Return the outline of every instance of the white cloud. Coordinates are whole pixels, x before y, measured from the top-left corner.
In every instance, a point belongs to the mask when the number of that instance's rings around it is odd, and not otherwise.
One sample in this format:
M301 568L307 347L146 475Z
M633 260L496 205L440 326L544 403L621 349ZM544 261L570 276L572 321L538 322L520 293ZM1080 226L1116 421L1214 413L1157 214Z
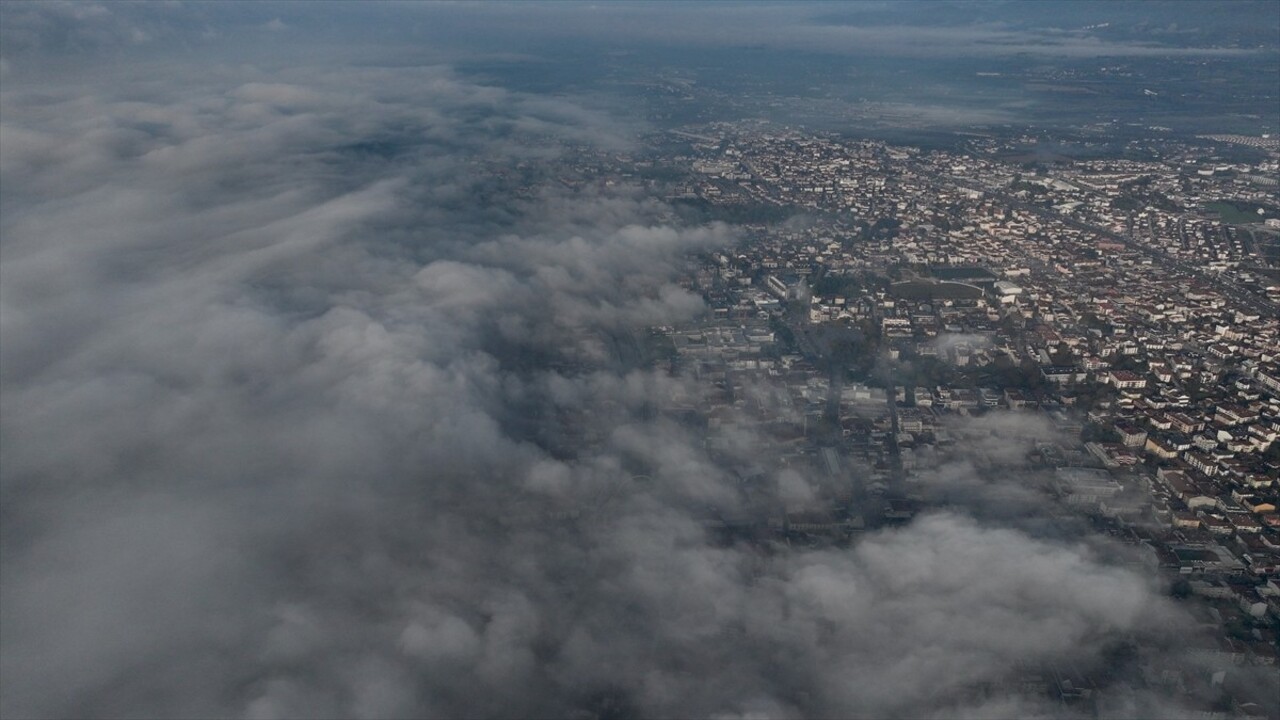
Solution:
M478 162L501 166L556 157L561 139L626 148L636 125L559 100L474 84L441 67L254 68L172 65L118 85L84 88L80 77L1 89L0 220L0 415L3 567L0 711L7 716L559 716L609 705L653 716L919 715L940 708L969 683L998 683L1014 663L1066 657L1092 663L1108 633L1149 632L1169 610L1146 579L1105 563L1086 548L944 512L867 538L853 550L773 555L709 542L698 519L707 508L741 509L740 483L688 428L654 410L664 397L699 395L694 379L611 365L602 340L693 317L702 301L673 282L687 255L734 241L728 227L681 227L660 220L667 208L634 187L501 195ZM803 504L815 487L795 471L776 473L779 498ZM738 462L770 462L746 429L732 445ZM583 519L572 529L545 520L573 510ZM585 356L606 359L579 372L564 369ZM994 708L1038 707L1015 694ZM498 204L476 205L478 191L498 192ZM1013 430L991 426L993 444Z

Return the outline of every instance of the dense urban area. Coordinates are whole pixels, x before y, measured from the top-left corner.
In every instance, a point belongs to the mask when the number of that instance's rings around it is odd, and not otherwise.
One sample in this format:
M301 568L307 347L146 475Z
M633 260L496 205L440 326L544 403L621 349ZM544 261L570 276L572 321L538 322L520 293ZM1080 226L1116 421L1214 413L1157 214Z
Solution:
M747 497L780 467L822 479L824 492L784 502L761 500L754 513L728 518L709 511L704 523L727 542L753 542L768 552L853 543L866 530L907 522L918 513L978 492L1003 505L1018 495L1047 522L1085 523L1128 550L1116 561L1149 567L1199 623L1171 642L1191 643L1196 666L1119 638L1116 652L1140 656L1138 677L1107 677L1107 669L1029 667L1008 682L1085 709L1139 685L1176 697L1210 717L1264 717L1273 711L1275 684L1232 683L1235 668L1277 666L1280 615L1280 255L1280 213L1276 201L1280 139L1231 135L1133 141L1124 158L1076 160L1036 151L1043 138L972 135L957 148L933 150L750 121L689 126L650 137L653 153L582 152L554 180L571 188L637 183L662 194L678 214L729 222L741 233L737 248L694 258L684 283L704 296L708 314L692 326L651 328L648 337L623 341L648 362L698 380L705 396L661 398L662 408L704 434L709 448L732 445L742 423L769 443L746 464L727 451ZM985 487L955 488L937 470L959 457L972 464ZM591 432L583 426L568 434L578 443Z

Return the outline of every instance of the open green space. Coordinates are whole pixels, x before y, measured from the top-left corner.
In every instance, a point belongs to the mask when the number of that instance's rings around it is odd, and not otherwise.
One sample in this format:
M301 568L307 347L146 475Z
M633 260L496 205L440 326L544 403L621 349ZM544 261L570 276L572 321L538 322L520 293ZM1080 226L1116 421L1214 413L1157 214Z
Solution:
M890 286L891 293L896 297L912 300L957 299L971 299L981 297L983 293L982 289L974 286L961 283L948 282L907 281L896 283Z
M1261 222L1267 217L1275 217L1273 213L1261 215L1256 212L1257 208L1237 205L1226 201L1217 201L1205 205L1206 210L1218 214L1223 222L1231 224L1248 224Z

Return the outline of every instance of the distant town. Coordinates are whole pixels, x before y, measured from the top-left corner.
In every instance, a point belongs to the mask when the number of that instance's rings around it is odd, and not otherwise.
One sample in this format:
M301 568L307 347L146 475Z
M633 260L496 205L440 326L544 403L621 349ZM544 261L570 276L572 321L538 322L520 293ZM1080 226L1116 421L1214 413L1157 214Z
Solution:
M1177 697L1207 717L1263 717L1272 687L1231 686L1227 669L1245 666L1276 667L1280 624L1280 442L1280 140L1231 135L1135 141L1128 158L1072 160L1037 151L1041 138L972 135L960 149L931 150L759 122L694 124L654 136L646 153L583 151L558 171L558 183L572 188L638 182L693 219L726 221L741 233L738 247L693 258L683 284L707 301L707 316L691 326L653 328L635 343L650 364L699 381L703 395L662 398L663 409L705 435L708 448L731 443L743 423L767 442L750 465L728 451L748 500L780 466L823 481L822 495L782 505L761 489L756 512L730 518L709 512L704 524L729 542L753 541L769 552L851 543L865 530L899 523L954 500L932 471L957 458L969 459L994 492L1032 492L1052 520L1086 523L1131 550L1120 561L1148 567L1201 621L1178 641L1193 643L1196 663L1220 671L1197 675L1154 648L1126 648L1143 656L1141 678L1119 679L1072 667L1027 668L1013 681L1071 705L1094 703L1137 682ZM1250 161L1237 159L1240 145L1257 153ZM1017 452L986 452L996 442Z

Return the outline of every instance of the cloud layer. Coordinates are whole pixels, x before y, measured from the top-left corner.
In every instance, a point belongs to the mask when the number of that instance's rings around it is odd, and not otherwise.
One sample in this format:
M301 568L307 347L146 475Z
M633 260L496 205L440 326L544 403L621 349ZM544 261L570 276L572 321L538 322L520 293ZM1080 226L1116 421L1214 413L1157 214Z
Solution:
M513 193L496 171L543 166L575 146L627 148L635 127L561 100L473 84L441 66L269 72L252 68L160 69L109 85L7 83L0 97L0 334L1 509L0 710L7 716L443 717L548 716L874 717L956 713L1024 715L1051 709L1012 690L976 696L972 689L1001 684L1020 666L1048 660L1099 663L1097 650L1111 634L1153 632L1169 612L1146 578L1103 562L1093 549L974 519L961 508L871 535L852 549L785 553L711 541L700 518L746 507L732 464L775 462L746 436L733 457L711 456L697 433L661 411L675 397L698 398L700 384L624 361L613 345L701 313L702 301L675 283L688 254L733 243L729 228L673 226L664 207L633 187ZM784 499L803 494L804 477L785 476Z

